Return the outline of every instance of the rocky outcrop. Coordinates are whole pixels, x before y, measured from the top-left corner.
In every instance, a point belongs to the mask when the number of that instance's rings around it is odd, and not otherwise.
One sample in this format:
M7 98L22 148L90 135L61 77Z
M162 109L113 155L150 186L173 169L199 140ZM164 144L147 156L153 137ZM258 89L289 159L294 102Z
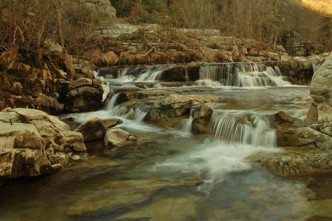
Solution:
M9 109L5 112L0 112L0 177L11 177L34 176L38 176L50 173L61 167L65 166L68 162L70 156L74 153L84 153L86 148L83 142L83 138L82 134L70 130L69 126L55 117L48 115L44 112L38 110L17 108L19 109Z
M325 61L322 65L317 71L314 76L310 88L310 95L314 100L311 111L317 113L317 119L312 119L309 121L316 123L323 123L332 122L332 86L331 88L332 82L332 54L327 57Z
M331 158L332 146L332 104L331 100L332 94L332 55L329 55L313 77L310 89L310 94L313 99L309 112L305 120L290 116L282 112L277 113L274 117L274 121L277 132L277 140L279 146L287 147L287 151L282 153L274 154L263 154L260 156L256 156L255 162L281 176L301 176L325 174L332 174L332 162Z
M184 29L174 28L171 30L158 25L145 25L141 26L126 24L114 24L106 29L98 32L97 35L103 39L103 51L108 52L113 51L118 55L119 59L116 64L118 65L159 64L181 63L200 62L225 62L248 61L256 62L269 61L280 61L282 56L287 55L285 50L280 44L273 49L263 43L250 39L244 39L222 36L219 30L210 30Z
M99 80L94 80L86 78L81 78L69 84L68 92L65 98L65 104L64 108L66 112L71 112L69 113L77 112L90 111L100 109L102 105L103 93L103 89L101 84Z
M95 80L92 66L86 62L76 59L69 55L66 50L56 43L50 40L46 40L41 51L43 57L39 61L30 58L32 52L21 50L19 55L17 47L10 48L6 51L0 54L0 80L2 83L0 89L1 100L0 103L0 109L7 107L15 108L16 107L27 107L42 110L52 114L59 114L70 111L98 110L102 103L100 98L103 90L100 81ZM90 99L90 101L82 101L82 99Z
M190 109L195 106L204 104L205 103L219 100L218 97L211 96L187 95L172 94L163 97L149 104L151 105L146 118L147 121L157 121L170 118L176 117L180 117L188 115L190 113Z

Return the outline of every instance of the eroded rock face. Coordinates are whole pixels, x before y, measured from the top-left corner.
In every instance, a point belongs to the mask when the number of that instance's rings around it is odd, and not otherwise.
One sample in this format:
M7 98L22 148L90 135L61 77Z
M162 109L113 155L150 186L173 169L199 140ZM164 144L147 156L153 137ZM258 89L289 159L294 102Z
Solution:
M316 111L317 115L317 119L315 119L316 123L324 123L332 121L332 89L331 84L332 86L332 54L327 57L325 61L317 71L314 76L310 88L310 94L314 101L312 105L312 112Z
M68 112L77 112L97 110L97 109L101 108L102 102L103 93L103 89L100 82L96 80L92 80L87 78L81 78L69 84L69 90L66 96L66 100L64 109Z
M5 112L0 112L0 177L10 177L37 176L53 172L58 168L66 165L67 161L67 157L74 153L85 152L86 148L83 142L83 136L79 133L71 131L68 125L53 116L48 115L44 112L38 110L18 108L19 109L10 109Z

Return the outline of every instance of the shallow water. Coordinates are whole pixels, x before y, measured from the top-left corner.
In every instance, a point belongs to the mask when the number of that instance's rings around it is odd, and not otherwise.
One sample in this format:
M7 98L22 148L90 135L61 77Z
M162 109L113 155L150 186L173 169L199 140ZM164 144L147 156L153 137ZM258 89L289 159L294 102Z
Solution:
M136 135L140 142L136 145L123 150L100 152L72 167L50 176L30 179L4 180L0 181L0 220L17 221L35 220L94 221L98 220L144 221L149 220L153 221L174 220L182 221L251 220L304 220L308 217L322 215L328 218L332 213L320 212L316 209L320 204L312 204L310 200L315 198L314 194L307 186L307 181L282 179L251 164L247 159L250 155L261 151L276 152L281 150L275 147L257 146L246 143L225 143L219 140L210 141L209 136L191 136L186 128L170 130L142 123L142 112L133 113L134 120L127 120L124 115L114 116L114 99L111 108L94 112L69 115L79 122L83 122L94 116L104 119L117 117L125 122L118 126ZM283 87L242 88L224 87L210 89L206 95L217 95L221 97L221 109L231 111L248 111L260 114L271 113L282 110L301 116L307 107L308 87L287 86Z

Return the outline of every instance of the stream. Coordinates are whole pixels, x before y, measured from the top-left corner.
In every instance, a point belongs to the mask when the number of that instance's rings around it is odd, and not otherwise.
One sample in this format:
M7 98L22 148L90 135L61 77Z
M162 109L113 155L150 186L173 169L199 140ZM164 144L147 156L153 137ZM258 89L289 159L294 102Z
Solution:
M276 67L268 67L260 65L243 63L235 65L229 64L202 66L196 80L187 73L183 81L163 81L162 73L171 66L162 66L120 69L114 74L104 74L102 78L110 89L104 109L99 111L62 116L63 119L71 118L77 123L82 123L92 117L103 119L119 118L124 122L117 126L137 136L139 142L129 147L91 153L86 160L80 162L55 174L45 177L0 181L0 221L18 221L43 220L54 221L58 220L71 221L166 221L170 220L174 221L261 220L306 220L310 217L323 217L332 218L331 212L315 200L317 192L326 186L309 188L307 179L283 179L251 163L248 157L260 152L268 152L272 153L283 151L276 144L275 131L266 116L282 110L302 118L306 115L308 106L309 87L292 85L283 78ZM191 125L193 120L194 109L174 128L162 127L144 122L148 109L129 109L121 105L119 101L122 91L143 89L135 86L144 84L144 91L156 93L163 92L190 95L212 96L222 97L213 113L210 134L192 135ZM238 123L236 119L248 116L255 127Z

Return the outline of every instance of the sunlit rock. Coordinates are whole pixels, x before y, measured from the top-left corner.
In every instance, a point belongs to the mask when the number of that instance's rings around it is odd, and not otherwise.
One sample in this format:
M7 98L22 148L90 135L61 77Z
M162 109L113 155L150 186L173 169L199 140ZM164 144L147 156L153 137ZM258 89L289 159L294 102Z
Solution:
M70 130L69 126L55 117L38 110L18 108L19 109L8 109L7 112L0 112L0 177L9 177L38 176L53 172L57 168L65 166L67 162L66 155L75 152L85 152L86 148L83 142L83 138L82 134Z
M133 144L137 141L137 138L133 135L128 132L118 128L112 128L114 129L109 129L106 133L104 140L106 147L112 148L113 147L120 147L128 145Z

